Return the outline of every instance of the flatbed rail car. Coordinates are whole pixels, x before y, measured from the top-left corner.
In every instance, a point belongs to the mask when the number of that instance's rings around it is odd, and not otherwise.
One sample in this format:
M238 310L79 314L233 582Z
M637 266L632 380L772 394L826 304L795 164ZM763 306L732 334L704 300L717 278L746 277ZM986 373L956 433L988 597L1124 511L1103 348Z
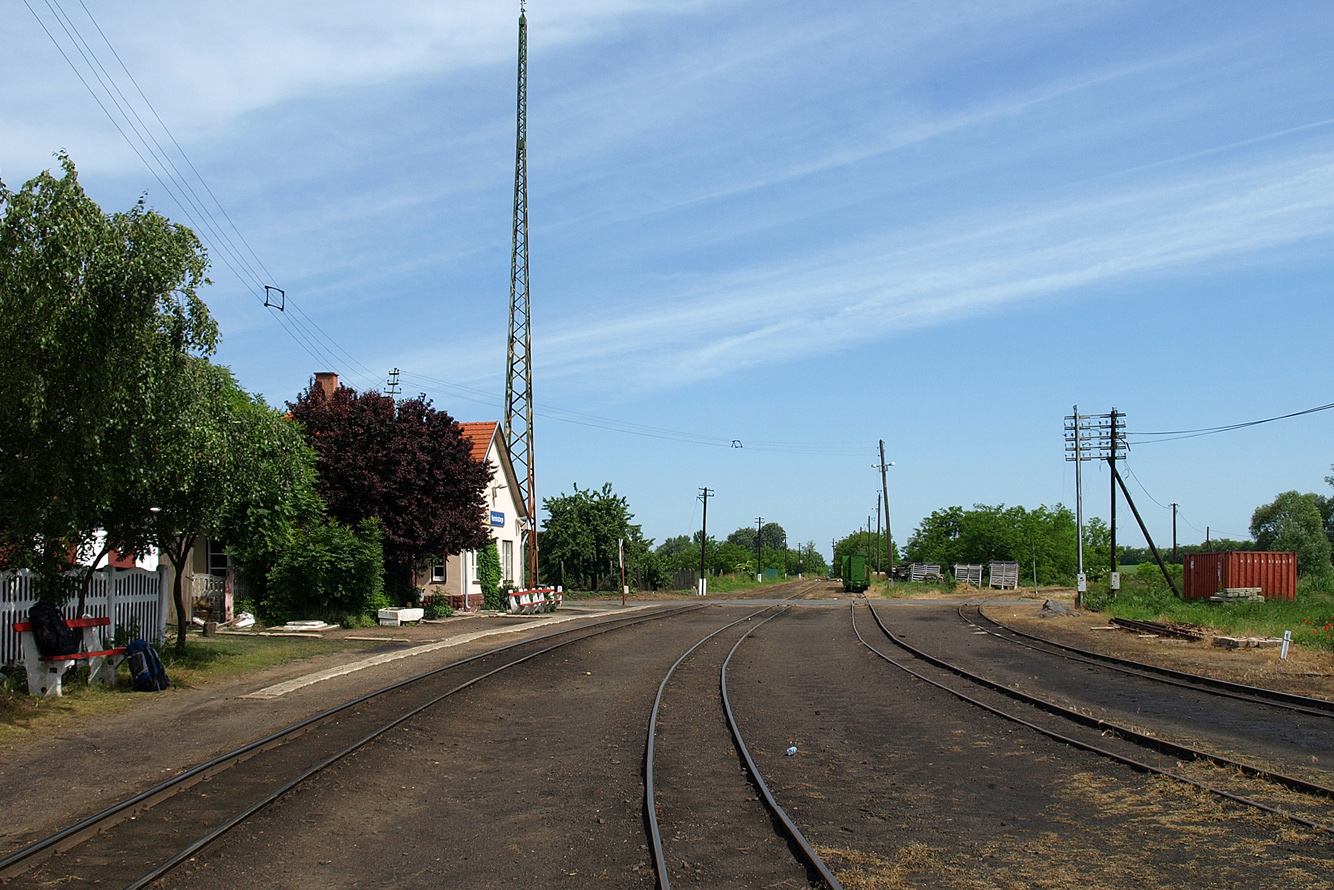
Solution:
M860 555L845 555L840 558L840 572L843 582L843 589L847 592L862 592L868 589L870 582L869 566L865 557Z

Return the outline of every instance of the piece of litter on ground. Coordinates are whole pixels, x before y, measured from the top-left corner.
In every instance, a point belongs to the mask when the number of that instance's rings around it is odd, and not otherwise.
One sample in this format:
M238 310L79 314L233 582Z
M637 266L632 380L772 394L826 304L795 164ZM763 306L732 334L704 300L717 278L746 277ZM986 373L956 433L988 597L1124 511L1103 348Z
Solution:
M786 754L788 756L792 756L796 754L798 750L796 746L791 746L787 749Z

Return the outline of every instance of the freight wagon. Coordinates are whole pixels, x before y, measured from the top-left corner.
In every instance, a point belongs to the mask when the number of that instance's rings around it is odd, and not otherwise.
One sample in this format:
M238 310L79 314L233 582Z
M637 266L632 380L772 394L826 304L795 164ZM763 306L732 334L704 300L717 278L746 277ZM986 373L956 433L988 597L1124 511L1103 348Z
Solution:
M861 555L846 555L841 558L840 569L844 590L848 592L863 592L869 587L870 580L869 567L865 557Z

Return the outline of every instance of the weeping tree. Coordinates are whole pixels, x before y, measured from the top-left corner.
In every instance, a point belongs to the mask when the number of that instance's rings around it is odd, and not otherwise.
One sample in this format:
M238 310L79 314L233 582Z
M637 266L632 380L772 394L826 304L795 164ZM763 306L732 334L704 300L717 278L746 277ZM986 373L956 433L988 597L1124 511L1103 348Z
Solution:
M171 418L156 414L153 394L187 356L207 356L217 347L217 327L196 291L206 282L207 257L193 232L148 209L142 200L127 212L106 214L81 189L73 161L60 155L61 175L44 172L15 192L0 184L0 413L0 545L8 563L39 570L48 587L81 559L86 565L84 592L93 566L111 547L125 544L110 534L97 546L97 530L123 523L127 512L147 510L141 496L148 472L142 449L147 430Z

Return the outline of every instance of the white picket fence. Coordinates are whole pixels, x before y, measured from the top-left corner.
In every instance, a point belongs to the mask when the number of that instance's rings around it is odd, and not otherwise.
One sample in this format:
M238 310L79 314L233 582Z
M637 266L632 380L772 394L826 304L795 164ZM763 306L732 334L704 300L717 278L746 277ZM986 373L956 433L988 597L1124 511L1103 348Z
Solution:
M169 594L167 569L164 565L156 571L106 569L95 571L85 605L85 613L92 617L111 616L111 624L101 629L103 646L110 647L119 627L138 637L160 645L164 637ZM37 576L29 570L0 572L0 665L21 661L20 635L13 630L13 623L27 620L28 610L37 601L34 591ZM66 618L76 618L77 600L72 598L63 609Z

